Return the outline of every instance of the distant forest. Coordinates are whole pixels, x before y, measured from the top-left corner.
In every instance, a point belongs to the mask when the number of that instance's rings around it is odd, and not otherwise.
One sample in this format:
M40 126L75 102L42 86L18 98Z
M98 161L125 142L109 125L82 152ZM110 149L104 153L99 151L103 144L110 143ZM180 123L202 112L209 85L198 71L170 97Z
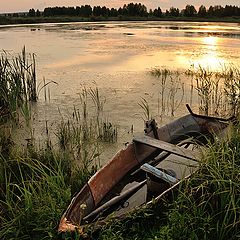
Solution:
M38 17L42 16L46 17L63 16L76 16L89 18L92 17L119 17L123 16L136 17L159 17L157 18L166 17L199 17L203 18L216 17L234 17L232 16L240 17L240 7L237 6L227 5L223 7L219 5L211 6L207 9L206 7L202 5L197 9L192 5L187 5L184 9L180 10L179 8L172 7L164 12L162 10L160 7L153 9L148 10L146 6L140 3L129 3L117 9L115 8L108 8L104 6L95 6L85 5L74 7L49 7L45 8L43 12L34 9L30 9L27 15L31 17Z

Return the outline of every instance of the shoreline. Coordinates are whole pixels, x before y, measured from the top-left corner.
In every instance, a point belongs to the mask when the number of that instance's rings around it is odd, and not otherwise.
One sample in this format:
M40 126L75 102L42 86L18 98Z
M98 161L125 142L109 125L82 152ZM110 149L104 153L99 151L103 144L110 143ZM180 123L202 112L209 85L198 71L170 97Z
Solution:
M0 25L13 25L30 24L51 23L84 22L99 22L106 21L104 22L113 21L117 21L115 22L122 21L157 21L155 22L161 21L166 22L164 21L179 22L215 22L220 23L218 22L229 23L235 23L240 24L240 17L236 17L214 18L210 18L188 17L163 17L159 18L153 17L129 17L125 16L117 17L93 17L87 18L72 16L58 16L54 17L0 17Z

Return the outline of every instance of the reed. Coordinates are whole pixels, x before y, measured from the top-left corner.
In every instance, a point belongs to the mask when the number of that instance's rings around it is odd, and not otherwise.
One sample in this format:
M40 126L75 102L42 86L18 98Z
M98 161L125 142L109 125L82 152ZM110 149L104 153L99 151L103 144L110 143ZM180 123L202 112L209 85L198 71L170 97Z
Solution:
M159 79L159 87L157 105L157 113L161 120L165 116L169 116L173 117L178 109L180 108L183 103L184 98L185 94L185 85L181 77L182 77L183 73L180 71L175 71L165 68L160 68L156 67L152 69L151 68L150 74L155 77Z
M99 139L104 142L108 142L113 143L117 142L118 134L118 129L116 125L114 125L106 119L106 120L100 122L100 124L98 130L98 139Z
M170 82L169 95L169 99L168 103L170 111L172 117L174 116L175 112L180 106L183 102L184 95L184 84L178 76L177 75L177 79L172 79L174 78L170 77Z
M70 149L60 150L53 146L49 146L48 141L40 150L32 143L23 148L16 147L10 136L6 139L6 134L3 133L0 137L1 148L0 149L0 239L58 239L56 229L60 218L64 210L69 203L73 194L75 194L97 170L97 166L91 163L91 159L95 159L99 154L91 151L82 144L82 163L76 162Z
M27 111L28 104L26 104L30 101L37 101L36 78L36 68L35 55L26 53L25 46L21 53L16 56L14 56L4 51L2 53L0 57L0 86L1 84L0 93L0 105L1 119L3 120L10 117L16 120L18 119L18 109L24 106L25 112L30 110L29 108Z
M230 65L231 66L224 66L223 74L220 76L224 78L224 92L229 105L230 105L230 113L234 115L239 114L240 106L240 70L238 67Z
M189 82L190 99L190 103L193 104L193 100L196 95L198 99L196 103L200 113L206 115L222 116L237 115L239 114L240 104L240 71L238 66L230 64L225 64L218 71L214 71L209 68L205 68L200 65L192 65L187 71L173 71L163 68L155 68L150 71L151 75L159 79L160 79L159 90L158 105L157 109L160 116L167 115L173 116L178 109L184 104L183 101L186 91L187 84L184 84L184 80Z
M201 66L194 67L194 66L185 73L187 76L191 76L196 82L195 88L197 91L199 99L199 111L205 114L218 115L237 115L239 112L239 76L239 66L231 64L224 64L222 68L217 71L213 71L209 69L205 68Z
M150 110L150 107L147 100L144 98L141 99L141 103L139 103L139 105L142 109L143 111L143 115L142 119L146 121L146 120L150 120L152 118Z
M46 141L41 145L37 146L34 140L34 136L28 142L26 146L20 147L13 141L11 133L11 125L8 132L6 129L6 124L1 126L0 139L0 239L58 239L57 233L56 229L60 218L73 196L99 168L100 164L101 142L113 142L117 141L117 127L104 117L103 106L104 101L101 97L97 88L89 90L84 88L80 95L81 103L78 110L75 106L71 116L62 119L57 127L55 134L58 141L59 145L54 144L53 134L48 126L48 121L46 121Z
M162 116L163 115L165 114L166 108L166 96L165 96L167 81L169 76L172 76L173 72L172 73L169 69L163 68L152 68L150 72L152 76L156 77L160 79L160 88L158 102L158 114ZM161 112L160 110L161 108Z
M212 72L207 69L205 69L200 66L197 72L196 73L196 89L198 93L198 95L200 99L200 107L199 105L200 112L206 115L209 115L211 106L211 97L213 85L212 76L213 76L213 72Z
M203 157L199 170L192 178L185 182L181 189L177 198L171 207L170 213L168 217L169 234L174 239L177 237L181 239L237 239L239 235L239 229L240 223L239 221L240 207L239 193L240 194L238 173L240 169L240 165L239 158L240 154L239 149L239 141L240 135L235 133L239 126L239 125L233 128L228 140L226 141L221 141L217 140L214 144L209 144L209 150Z

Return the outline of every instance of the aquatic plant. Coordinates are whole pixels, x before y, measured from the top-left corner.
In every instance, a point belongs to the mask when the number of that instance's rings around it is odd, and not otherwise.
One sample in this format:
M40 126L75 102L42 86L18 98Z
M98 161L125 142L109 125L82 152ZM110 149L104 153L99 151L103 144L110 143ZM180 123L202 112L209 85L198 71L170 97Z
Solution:
M158 102L158 114L161 115L165 114L166 108L166 98L165 93L167 82L168 77L172 75L172 73L169 69L165 68L160 68L154 67L156 68L151 69L150 74L155 77L160 78L160 88ZM160 111L161 108L161 113Z
M230 64L225 64L218 71L214 71L209 68L198 65L191 65L187 71L173 71L163 68L155 68L150 71L151 75L160 79L158 103L158 113L161 117L167 113L166 106L168 107L168 111L172 116L183 103L183 99L187 91L186 87L190 88L189 91L191 105L197 105L200 113L207 115L219 115L223 116L236 115L239 113L240 104L239 100L240 86L240 72L238 66ZM183 83L182 77L188 78L185 80L190 81L189 87L188 85ZM198 98L197 102L193 102L193 98Z
M171 116L174 116L175 111L178 109L183 102L184 94L184 83L182 83L180 78L174 79L171 76L170 79L169 95L169 99L168 103L171 114Z
M151 114L150 111L150 107L147 100L144 98L142 98L141 101L141 103L137 104L142 108L143 112L143 120L146 121L151 119L153 117L149 114Z
M237 115L239 111L239 74L239 66L231 64L224 64L222 68L217 71L213 71L207 68L204 68L200 65L194 66L185 73L186 74L195 80L196 84L195 88L197 91L199 99L199 111L205 114L214 115Z
M21 53L16 56L11 55L5 51L2 52L0 58L0 86L1 84L0 93L0 106L1 120L5 119L9 117L16 120L18 119L18 109L22 107L25 113L30 111L28 101L37 101L36 78L36 71L35 54L27 54L24 46Z
M200 66L195 76L196 78L196 89L198 93L198 95L200 99L200 104L199 106L200 112L206 115L209 115L211 106L211 97L213 85L212 76L213 76L213 72L209 71L209 69L205 69Z
M225 65L221 75L224 79L224 92L226 96L228 102L230 106L230 113L234 115L239 114L240 106L240 69L235 66L229 65L231 66L227 66Z
M151 68L150 72L152 76L157 77L160 81L158 95L157 109L158 115L162 119L163 116L174 116L176 111L180 107L183 102L183 101L185 94L185 86L181 78L182 73L179 71L175 71L165 68L160 68L156 67L152 69Z
M103 121L101 121L98 130L98 137L101 141L106 142L110 142L114 143L117 142L118 133L118 129L116 125L114 125L110 122L107 120Z

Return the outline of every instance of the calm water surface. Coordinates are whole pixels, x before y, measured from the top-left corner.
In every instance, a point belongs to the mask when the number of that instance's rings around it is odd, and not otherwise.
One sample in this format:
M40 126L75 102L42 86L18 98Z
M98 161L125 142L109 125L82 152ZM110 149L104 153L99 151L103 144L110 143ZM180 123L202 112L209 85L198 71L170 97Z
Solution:
M159 80L149 75L149 70L156 66L165 67L175 70L189 68L191 64L207 67L217 70L226 63L240 64L240 25L233 23L212 23L160 22L101 22L99 23L75 23L4 26L0 26L0 48L13 54L21 51L22 47L26 46L27 51L36 54L37 63L38 83L42 82L44 77L47 81L54 81L58 84L51 84L49 89L50 101L45 101L42 93L37 104L36 119L36 131L39 135L45 131L40 128L46 120L53 123L59 121L59 108L62 114L72 113L73 106L79 107L79 94L83 86L90 87L97 86L106 100L105 108L107 117L119 126L119 133L120 139L117 149L132 137L128 133L133 124L135 133L143 131L142 111L138 104L143 96L149 101L154 116L156 112L157 97L159 90ZM176 115L183 115L187 111L181 108ZM184 102L188 102L187 96Z

